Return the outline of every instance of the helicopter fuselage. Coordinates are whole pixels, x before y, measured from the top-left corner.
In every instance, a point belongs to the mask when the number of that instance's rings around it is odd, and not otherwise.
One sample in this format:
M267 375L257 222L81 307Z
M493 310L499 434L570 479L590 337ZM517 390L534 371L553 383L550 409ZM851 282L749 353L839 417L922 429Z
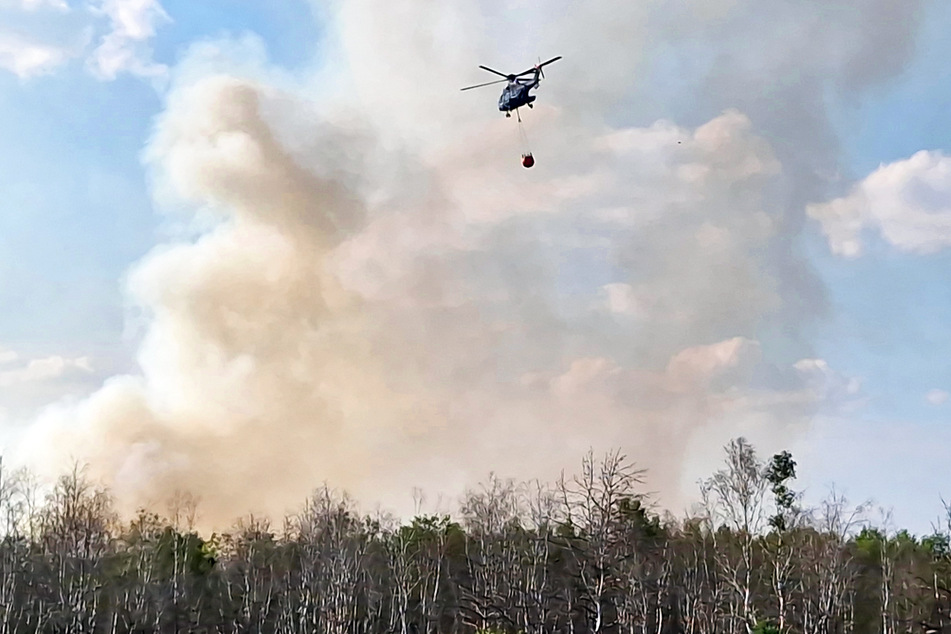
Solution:
M527 81L521 81L515 80L506 85L500 97L498 106L500 111L507 112L511 111L526 105L530 106L536 99L536 95L530 95L529 91L539 85L537 75L533 80Z

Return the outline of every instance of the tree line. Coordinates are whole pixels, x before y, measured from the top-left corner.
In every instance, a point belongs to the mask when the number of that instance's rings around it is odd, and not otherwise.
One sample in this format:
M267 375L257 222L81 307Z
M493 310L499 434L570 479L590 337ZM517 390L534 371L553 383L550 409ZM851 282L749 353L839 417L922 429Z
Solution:
M420 515L404 523L382 514L362 515L349 497L324 486L278 526L263 518L247 517L226 533L203 536L193 529L195 501L183 495L165 517L142 509L132 520L117 517L107 491L75 469L43 495L29 472L4 473L0 486L0 633L159 633L392 634L551 633L706 634L951 632L951 521L922 539L867 518L867 510L833 494L815 508L805 508L793 487L796 463L787 451L763 461L742 437L727 445L723 467L701 483L701 503L683 519L655 510L643 492L644 473L618 452L584 457L579 474L551 483L520 483L493 476L463 496L457 515Z

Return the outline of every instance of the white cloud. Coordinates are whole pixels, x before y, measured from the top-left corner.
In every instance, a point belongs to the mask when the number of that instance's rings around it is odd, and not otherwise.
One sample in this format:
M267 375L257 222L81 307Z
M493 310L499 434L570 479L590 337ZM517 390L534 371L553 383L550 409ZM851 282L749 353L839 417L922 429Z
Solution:
M69 11L69 6L65 0L0 0L0 9L12 8L27 11L36 11L40 9L48 7L60 11Z
M902 251L922 254L933 253L951 246L951 158L938 151L921 151L906 159L881 166L853 188L849 195L826 203L810 205L807 211L809 216L819 221L834 253L847 257L857 257L863 253L863 231L877 231L885 241Z
M96 12L109 18L111 31L104 36L87 61L87 65L96 76L105 80L115 79L122 72L148 77L162 76L167 72L167 68L150 60L149 42L155 36L157 27L172 21L158 0L102 0L95 8Z
M70 371L77 370L84 372L92 372L92 368L87 357L83 357L71 359L58 356L51 356L44 358L31 360L21 367L15 369L0 371L0 387L9 387L20 384L46 381L58 378Z
M85 58L86 68L99 79L109 81L124 73L150 78L163 77L168 70L165 66L152 61L151 44L158 28L172 20L158 0L97 0L81 12L71 11L65 0L0 0L0 67L23 78L51 73L72 58ZM101 34L98 45L93 48L91 44L97 33Z
M805 383L817 394L821 394L824 401L841 405L847 404L853 407L861 404L862 381L857 377L847 376L831 369L826 361L822 359L809 358L798 361L793 366Z
M27 78L50 73L63 64L71 57L70 49L32 41L15 34L0 32L0 67L22 78Z
M935 406L939 406L945 403L951 398L951 394L947 391L935 388L929 391L925 397L929 403Z
M638 317L644 317L648 313L645 298L639 296L636 290L629 284L619 282L607 284L602 287L603 305L608 311L614 314Z

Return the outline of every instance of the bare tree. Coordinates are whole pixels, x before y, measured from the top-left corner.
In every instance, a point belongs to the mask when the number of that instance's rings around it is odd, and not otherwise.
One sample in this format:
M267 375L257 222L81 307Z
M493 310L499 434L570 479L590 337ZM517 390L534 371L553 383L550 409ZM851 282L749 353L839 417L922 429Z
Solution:
M490 473L489 480L478 489L467 491L461 505L462 518L469 535L466 544L467 575L460 581L461 603L466 622L477 629L500 627L513 628L518 626L519 619L516 613L520 565L520 554L517 547L517 535L521 532L524 518L519 489L513 480L500 478Z
M0 466L0 532L0 627L0 634L8 634L16 631L25 618L26 603L23 599L29 588L26 573L30 565L32 532L36 510L36 481L29 472L23 469L11 472Z
M561 478L558 486L563 506L562 512L568 525L567 543L574 562L573 574L579 591L580 606L591 631L597 633L616 626L619 577L616 564L626 545L621 517L623 505L644 498L635 488L643 482L643 470L635 468L620 451L610 452L598 461L590 450L582 462L581 474L570 479Z
M111 500L104 489L95 487L77 464L69 474L61 477L48 496L41 521L40 538L50 572L48 590L37 597L39 603L37 617L69 631L94 631L101 614L103 596L101 572L111 545L112 535L117 519L111 507Z
M557 609L555 603L557 586L552 569L552 557L555 547L557 525L563 521L557 492L537 480L526 487L524 506L528 513L529 530L526 534L525 550L519 603L522 607L520 627L527 634L539 634L553 630L557 621Z
M767 493L769 486L766 465L759 461L752 446L743 437L730 441L726 448L726 466L701 484L703 507L714 539L717 565L732 596L729 602L729 631L742 631L751 632L757 621L756 580L755 542L767 525Z
M849 546L848 540L865 522L865 505L851 506L845 498L833 491L816 512L812 527L801 545L804 560L801 573L803 582L799 599L802 614L800 627L804 634L830 634L834 632L853 632L857 569L854 563L854 551Z

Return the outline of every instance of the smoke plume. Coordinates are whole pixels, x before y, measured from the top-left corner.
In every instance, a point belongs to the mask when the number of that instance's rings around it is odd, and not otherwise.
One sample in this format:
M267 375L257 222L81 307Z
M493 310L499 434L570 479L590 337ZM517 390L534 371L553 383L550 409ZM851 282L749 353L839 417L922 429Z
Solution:
M811 354L807 328L826 311L821 285L795 247L807 202L828 196L838 159L823 100L830 94L848 96L899 69L909 52L917 2L838 0L818 5L776 0L538 2L379 0L340 0L321 11L327 37L312 70L293 73L271 67L253 38L198 44L179 67L145 155L159 204L185 232L156 248L127 276L128 293L146 319L137 375L113 378L78 407L50 407L32 429L23 454L54 469L67 455L85 460L129 508L185 489L200 494L202 518L219 526L246 512L283 513L325 480L369 501L406 511L412 486L453 495L492 471L519 477L548 477L573 466L585 449L619 447L648 471L649 485L666 505L682 504L715 445L740 432L777 449L803 431L816 411L847 405L861 389ZM460 94L458 87L483 80L478 63L517 72L543 56L565 55L547 70L536 109L523 113L537 166L521 169L516 124L495 110L496 87Z

